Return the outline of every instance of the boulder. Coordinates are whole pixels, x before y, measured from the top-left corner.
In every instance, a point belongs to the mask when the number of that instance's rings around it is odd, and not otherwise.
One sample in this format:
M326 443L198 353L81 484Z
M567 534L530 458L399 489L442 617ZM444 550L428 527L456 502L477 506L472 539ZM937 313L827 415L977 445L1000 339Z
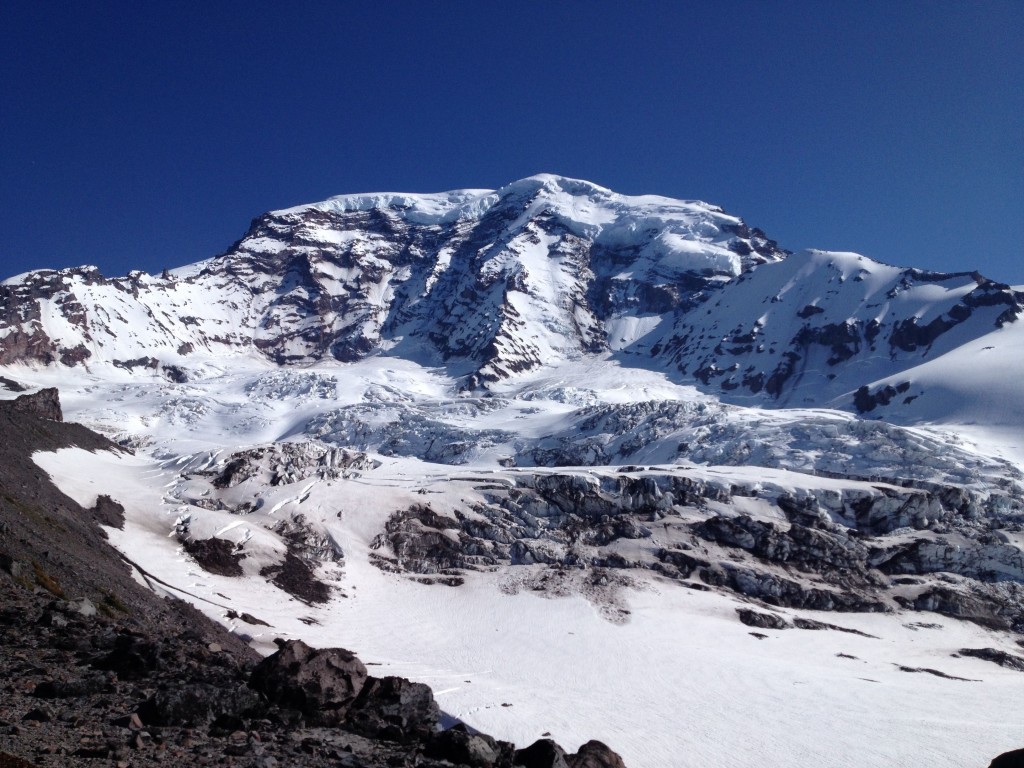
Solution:
M425 754L429 757L447 761L454 764L474 768L492 768L510 763L514 747L510 743L497 741L491 737L484 734L470 732L464 724L460 723L451 728L436 734L429 741Z
M426 739L434 730L439 722L440 712L429 687L403 678L390 677L367 679L357 698L350 707L347 722L349 728L364 735L404 743Z
M1024 768L1024 748L1003 753L991 761L989 768Z
M602 742L595 740L591 740L581 746L577 753L568 757L567 761L570 768L625 768L625 764L619 755Z
M566 758L566 753L557 743L550 739L539 739L528 747L516 751L513 765L525 768L570 768Z
M310 724L339 725L344 721L350 707L363 688L368 676L366 668L350 651L341 648L315 649L298 640L278 641L280 650L260 662L253 671L249 683L252 688L264 694L270 702L282 707L299 711Z

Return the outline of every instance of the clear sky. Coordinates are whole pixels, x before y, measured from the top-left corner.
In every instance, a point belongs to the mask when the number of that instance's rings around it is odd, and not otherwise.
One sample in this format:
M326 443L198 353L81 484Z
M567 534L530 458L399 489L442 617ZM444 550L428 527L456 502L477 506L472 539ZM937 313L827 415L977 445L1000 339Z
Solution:
M0 5L0 278L33 268L96 264L108 275L186 264L224 251L259 213L345 193L493 187L542 171L584 178L627 194L651 193L712 202L764 229L784 247L854 250L889 263L941 270L978 270L999 281L1024 284L1024 3L1019 0L804 2L552 1L186 2L4 0Z

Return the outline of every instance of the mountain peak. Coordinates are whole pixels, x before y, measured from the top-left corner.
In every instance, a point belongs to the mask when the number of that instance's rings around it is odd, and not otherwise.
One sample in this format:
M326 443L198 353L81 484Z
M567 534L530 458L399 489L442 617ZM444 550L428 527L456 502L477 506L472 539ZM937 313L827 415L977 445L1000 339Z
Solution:
M889 407L889 378L1013 322L1024 309L1024 297L1005 286L981 284L969 273L942 275L884 265L858 254L807 250L791 258L761 231L709 204L654 196L625 196L584 180L539 173L495 190L466 189L427 194L381 193L347 195L262 215L226 254L203 263L170 271L171 281L138 275L108 280L89 268L34 273L4 282L0 320L0 361L104 367L181 378L234 357L284 365L356 361L379 354L442 367L472 387L487 386L559 363L614 354L624 364L657 369L726 398L803 405L835 403L857 409ZM914 393L902 394L898 402L927 401Z
M539 193L550 194L564 194L576 197L591 197L597 199L607 199L615 195L611 190L589 181L548 173L540 173L510 183L495 191L499 197L504 197L510 194L526 194L531 195Z

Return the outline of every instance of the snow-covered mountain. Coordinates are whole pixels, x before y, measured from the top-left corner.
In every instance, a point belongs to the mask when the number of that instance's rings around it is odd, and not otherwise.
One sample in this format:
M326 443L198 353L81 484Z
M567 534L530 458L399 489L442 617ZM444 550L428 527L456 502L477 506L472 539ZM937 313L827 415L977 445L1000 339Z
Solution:
M34 272L4 281L0 362L158 368L180 378L209 358L250 355L285 365L389 355L445 367L473 388L555 363L613 351L625 365L666 370L675 380L696 384L730 400L769 405L850 405L865 413L895 401L908 404L925 393L908 378L891 387L877 384L1009 325L1024 311L1024 294L975 273L940 274L890 267L855 254L815 252L788 255L759 231L705 203L618 195L591 183L539 175L494 191L467 190L431 195L355 195L266 214L224 255L154 277L141 272L108 280L92 268Z
M68 365L129 364L141 358L184 368L205 356L256 355L279 364L358 360L375 353L448 364L457 374L472 373L483 382L622 345L619 339L693 301L694 293L785 255L761 233L712 206L653 197L628 198L589 183L540 175L495 191L463 191L432 195L360 195L266 214L254 221L245 237L222 256L156 277L139 273L108 281L91 268L31 273L5 282L3 363L30 360Z
M760 231L706 203L620 195L590 183L544 174L493 191L352 195L262 215L226 254L157 275L106 278L91 268L26 273L0 284L0 392L57 385L67 414L135 449L135 458L97 457L74 451L38 456L39 464L88 508L104 492L125 505L129 525L110 537L135 560L266 649L274 634L347 645L404 675L445 681L443 706L470 724L524 742L536 723L555 724L570 747L576 734L601 735L635 767L676 764L684 746L699 764L726 765L730 727L773 728L762 709L814 723L824 690L846 710L860 700L893 725L880 741L869 717L827 740L772 737L739 757L840 765L912 765L922 749L952 767L1024 743L1024 733L1004 728L997 712L1018 697L1019 633L1024 632L1024 371L1024 292L973 273L938 274L883 265L857 253L787 252ZM690 735L671 722L682 687L697 725ZM638 718L613 724L597 687ZM261 635L229 618L246 611L273 625ZM605 667L565 678L582 654L606 660ZM693 665L736 672L691 679ZM908 721L903 708L925 695L929 702ZM660 674L649 695L634 676ZM585 714L579 723L562 715L570 705ZM951 728L949 709L969 710ZM642 645L644 662L623 658Z

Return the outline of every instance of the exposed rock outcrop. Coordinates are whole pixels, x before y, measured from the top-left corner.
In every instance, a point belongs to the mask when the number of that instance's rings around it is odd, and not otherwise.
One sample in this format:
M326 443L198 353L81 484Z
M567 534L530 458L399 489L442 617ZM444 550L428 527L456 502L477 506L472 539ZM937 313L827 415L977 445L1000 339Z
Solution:
M624 466L613 472L515 472L509 479L477 486L486 501L444 515L423 503L395 513L374 542L378 566L441 578L442 583L460 583L463 572L513 565L587 569L649 569L673 580L731 590L774 606L829 611L892 611L901 607L938 612L1003 628L1024 627L1024 561L1019 547L988 529L994 515L976 508L989 502L979 494L945 485L907 482L904 487L875 485L843 492L824 492L811 487L799 495L761 482L755 488L711 482L691 476L686 470L662 470ZM771 518L706 513L707 508L728 506L738 500L759 500ZM926 577L910 586L894 582L895 577L911 574ZM661 544L635 546L626 543L648 541L656 535ZM951 544L941 530L955 531L956 545Z
M988 768L1024 768L1024 748L1003 753L991 761Z
M344 722L350 708L362 689L368 677L367 668L350 652L343 649L313 649L298 639L280 643L279 650L259 663L253 671L250 683L252 688L264 694L270 702L284 708L297 710L310 723L320 725L339 725Z
M21 395L14 399L10 407L17 411L30 414L45 419L59 422L63 421L63 415L60 403L59 394L57 388L45 388L31 394Z

